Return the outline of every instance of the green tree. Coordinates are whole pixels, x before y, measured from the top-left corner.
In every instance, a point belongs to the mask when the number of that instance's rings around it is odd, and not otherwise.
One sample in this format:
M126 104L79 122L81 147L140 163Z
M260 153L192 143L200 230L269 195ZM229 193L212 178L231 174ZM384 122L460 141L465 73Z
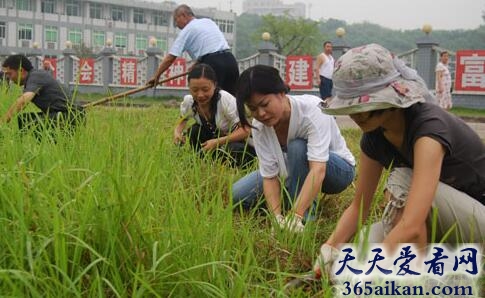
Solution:
M246 14L246 13L236 18L236 57L239 59L245 58L257 53L258 45L261 40L261 35L257 33L262 24L262 20L260 16L252 14Z
M74 45L73 48L76 54L76 56L83 58L91 57L95 57L95 55L93 52L92 48L89 47L83 42L82 41L80 45Z
M269 32L271 35L271 41L282 55L317 55L321 50L321 46L323 38L318 27L318 22L301 18L296 19L285 16L266 15L262 17L262 25L258 32L260 35L264 32Z

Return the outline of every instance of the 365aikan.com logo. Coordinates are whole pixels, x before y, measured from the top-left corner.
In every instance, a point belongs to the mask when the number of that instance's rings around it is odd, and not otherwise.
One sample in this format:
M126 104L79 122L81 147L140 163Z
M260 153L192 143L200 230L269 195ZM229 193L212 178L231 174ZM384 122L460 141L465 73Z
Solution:
M482 248L475 244L461 244L453 248L442 245L431 245L426 249L419 250L411 244L402 244L399 248L391 253L386 251L383 245L371 245L367 248L363 248L352 245L341 247L339 257L333 264L331 277L337 285L337 296L344 297L366 296L371 297L381 296L444 297L480 297L479 280L482 268L481 261L483 257Z

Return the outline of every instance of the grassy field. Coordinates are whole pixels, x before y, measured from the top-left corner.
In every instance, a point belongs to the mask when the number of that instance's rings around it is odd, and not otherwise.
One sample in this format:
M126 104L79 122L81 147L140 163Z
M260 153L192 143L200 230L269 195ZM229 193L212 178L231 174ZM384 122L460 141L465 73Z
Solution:
M183 147L172 145L172 129L177 117L177 110L154 105L148 108L117 108L95 107L88 111L87 125L72 137L59 137L56 143L45 140L39 142L31 135L20 135L14 122L0 127L1 150L0 165L0 272L0 295L10 297L289 297L332 297L332 289L324 279L317 287L285 291L283 286L293 275L310 271L319 246L329 235L342 211L348 204L352 194L352 188L337 196L328 196L320 199L318 220L309 224L304 234L298 235L281 232L272 233L271 224L264 214L234 212L230 203L230 185L246 172L229 168L210 160L202 160ZM344 135L352 151L357 157L360 134L357 130L345 130ZM0 91L0 106L2 115L16 94ZM380 213L381 208L375 208L374 218Z
M73 137L60 137L57 142L37 141L32 135L20 135L14 122L0 127L2 156L0 160L0 234L0 292L1 296L66 297L145 297L153 296L230 297L291 296L295 297L313 295L331 297L331 291L329 287L285 293L282 286L292 275L310 270L318 248L334 226L337 216L347 204L350 191L338 196L323 198L320 205L321 215L318 221L310 224L304 235L271 232L271 224L264 215L233 212L230 202L230 185L244 173L209 160L201 160L187 149L172 145L172 129L177 117L177 110L153 106L143 109L94 107L88 113L87 125ZM16 94L6 94L4 89L0 95L2 115ZM347 131L346 135L355 152L359 134L355 131Z

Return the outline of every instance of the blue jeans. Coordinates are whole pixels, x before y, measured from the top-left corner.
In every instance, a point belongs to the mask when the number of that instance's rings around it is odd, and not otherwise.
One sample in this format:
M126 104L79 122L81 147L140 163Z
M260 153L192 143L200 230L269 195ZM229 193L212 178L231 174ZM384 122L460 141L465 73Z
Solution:
M309 163L307 157L307 141L303 139L295 139L290 141L287 147L288 168L289 176L286 181L285 186L289 197L285 196L285 201L288 200L290 204L295 201L309 172ZM355 167L336 154L330 152L329 159L326 163L326 172L321 191L326 194L336 194L341 192L347 188L353 181L355 174ZM236 208L241 208L248 210L259 204L260 199L263 195L263 178L258 170L245 176L233 184L232 191L233 206ZM314 208L316 203L314 200Z

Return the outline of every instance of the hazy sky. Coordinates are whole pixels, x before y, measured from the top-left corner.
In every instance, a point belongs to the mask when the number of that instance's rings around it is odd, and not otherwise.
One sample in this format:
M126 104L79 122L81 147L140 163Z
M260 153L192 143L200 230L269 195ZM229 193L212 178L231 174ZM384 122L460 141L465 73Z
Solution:
M327 19L332 18L344 20L348 23L367 21L395 29L412 29L421 28L423 24L428 23L435 29L473 29L485 23L481 16L485 8L485 0L362 0L335 0L331 1L321 0L283 0L283 3L288 4L298 2L303 2L307 4L307 16L317 20L321 18ZM184 3L193 7L214 7L224 10L232 9L239 15L242 11L242 0L173 0L180 4ZM161 2L164 0L151 0Z

